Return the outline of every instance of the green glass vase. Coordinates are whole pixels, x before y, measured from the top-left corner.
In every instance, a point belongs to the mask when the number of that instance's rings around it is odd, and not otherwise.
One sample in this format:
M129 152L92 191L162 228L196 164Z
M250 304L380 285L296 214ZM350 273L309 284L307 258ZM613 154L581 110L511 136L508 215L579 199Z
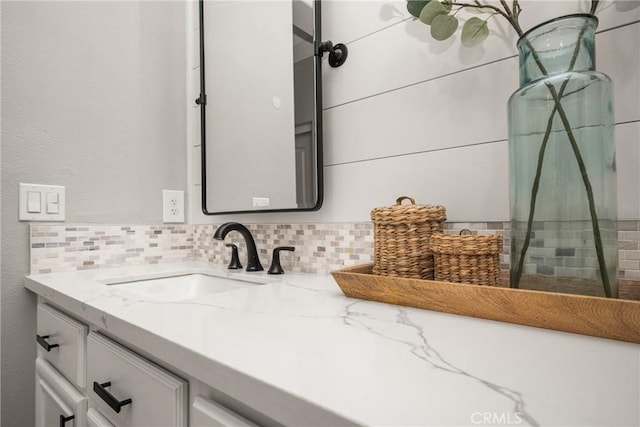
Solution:
M588 14L576 14L558 18L536 26L522 36L518 43L520 67L520 87L511 97L508 104L509 124L510 213L511 219L510 243L511 287L609 297L617 297L617 191L612 93L612 85L609 77L595 70L595 31L598 22L596 17Z

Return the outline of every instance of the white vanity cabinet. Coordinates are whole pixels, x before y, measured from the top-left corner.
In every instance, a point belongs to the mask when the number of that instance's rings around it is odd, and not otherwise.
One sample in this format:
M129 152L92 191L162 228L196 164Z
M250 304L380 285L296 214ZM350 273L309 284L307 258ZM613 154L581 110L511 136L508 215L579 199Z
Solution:
M144 426L183 427L188 426L188 382L182 379L101 334L90 330L88 326L42 301L37 308L37 330L38 356L36 362L36 427L112 427Z
M255 427L255 424L210 398L209 387L191 378L191 382L198 385L197 392L189 399L189 382L177 376L48 304L42 301L37 308L37 329L38 357L36 361L36 427L145 427L185 427L189 426L208 427L230 426L237 427Z

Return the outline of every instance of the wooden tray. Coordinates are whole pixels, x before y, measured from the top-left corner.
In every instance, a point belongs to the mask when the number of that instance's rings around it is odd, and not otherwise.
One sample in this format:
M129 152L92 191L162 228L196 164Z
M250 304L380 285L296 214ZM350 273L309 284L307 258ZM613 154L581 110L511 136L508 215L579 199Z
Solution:
M636 343L640 343L640 301L635 301L496 287L374 275L372 271L373 263L345 268L331 273L345 295L350 297L480 318L563 331Z

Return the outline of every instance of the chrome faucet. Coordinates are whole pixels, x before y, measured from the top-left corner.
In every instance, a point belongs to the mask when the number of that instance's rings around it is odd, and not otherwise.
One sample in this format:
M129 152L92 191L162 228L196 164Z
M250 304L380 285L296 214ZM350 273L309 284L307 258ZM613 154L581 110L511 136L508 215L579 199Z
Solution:
M217 240L224 240L228 233L235 230L241 234L245 241L248 257L246 271L262 271L264 270L260 262L254 239L248 228L241 224L236 222L228 222L219 226L212 237Z

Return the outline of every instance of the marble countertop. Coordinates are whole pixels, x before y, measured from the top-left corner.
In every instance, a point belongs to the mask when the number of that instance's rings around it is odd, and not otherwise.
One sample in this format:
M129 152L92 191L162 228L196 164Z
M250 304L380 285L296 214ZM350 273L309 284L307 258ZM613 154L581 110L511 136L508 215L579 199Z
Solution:
M215 388L285 425L347 425L440 426L505 425L561 426L640 426L640 345L348 298L344 296L330 275L285 274L272 283L176 302L156 302L136 297L104 283L117 279L224 270L210 264L190 262L27 276L24 286L55 304L147 354Z

